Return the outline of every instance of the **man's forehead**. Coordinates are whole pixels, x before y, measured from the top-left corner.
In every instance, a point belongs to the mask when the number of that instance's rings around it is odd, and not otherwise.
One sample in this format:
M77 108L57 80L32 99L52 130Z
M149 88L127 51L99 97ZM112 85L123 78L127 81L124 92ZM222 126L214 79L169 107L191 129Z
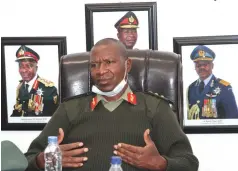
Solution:
M23 61L18 61L19 64L35 64L35 62L33 61L21 60Z
M120 59L120 56L118 55L116 55L108 53L109 54L102 55L98 54L100 55L95 54L94 56L93 53L90 57L90 60L93 61L100 61L111 60L115 60Z
M134 30L132 31L137 30L137 28L120 28L121 32L122 31Z
M211 61L206 61L200 60L202 61L195 61L195 64L211 64L213 62Z
M120 53L119 48L114 47L116 46L111 46L109 45L107 46L100 46L96 47L92 50L90 54L90 58L116 58L118 57Z

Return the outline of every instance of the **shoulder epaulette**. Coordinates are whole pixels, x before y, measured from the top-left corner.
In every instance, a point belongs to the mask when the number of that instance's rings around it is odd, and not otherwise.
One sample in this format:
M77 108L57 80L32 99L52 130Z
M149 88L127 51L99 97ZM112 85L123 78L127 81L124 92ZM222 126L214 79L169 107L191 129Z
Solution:
M222 79L220 79L219 83L225 86L231 85L230 84L230 83Z
M54 85L54 83L53 82L39 77L37 80L42 83L47 87L53 87Z
M95 95L96 94L92 92L89 92L85 93L78 95L66 98L64 98L62 102L64 102L74 99L76 99L89 96L91 95Z
M23 83L23 81L22 81L18 84L17 89L18 90L19 90Z
M170 100L162 95L157 94L159 93L154 93L150 91L149 91L145 92L145 93L156 97L164 100L173 105L174 103Z

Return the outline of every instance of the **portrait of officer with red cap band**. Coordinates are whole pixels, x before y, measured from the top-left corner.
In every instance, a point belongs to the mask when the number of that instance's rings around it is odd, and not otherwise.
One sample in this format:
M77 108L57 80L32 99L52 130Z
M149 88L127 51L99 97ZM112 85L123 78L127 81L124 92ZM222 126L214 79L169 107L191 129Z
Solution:
M18 62L18 70L20 75L22 79L19 81L19 85L17 86L16 97L16 101L11 117L22 117L29 116L33 117L44 116L52 116L52 115L58 106L58 97L57 88L55 87L53 82L46 79L42 78L37 74L38 66L38 62L40 59L40 55L32 49L22 44L18 49L16 53L16 62Z
M115 25L114 25L117 30L117 36L120 41L125 45L127 49L133 49L137 41L138 36L137 32L137 28L139 28L139 22L137 16L131 11L129 11L121 18L117 21Z

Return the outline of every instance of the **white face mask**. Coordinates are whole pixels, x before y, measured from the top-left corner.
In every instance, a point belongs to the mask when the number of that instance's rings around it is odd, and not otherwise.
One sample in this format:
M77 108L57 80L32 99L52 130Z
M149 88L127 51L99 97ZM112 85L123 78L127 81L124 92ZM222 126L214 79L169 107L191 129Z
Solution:
M122 80L113 90L108 92L104 92L100 90L94 85L92 87L92 92L96 93L97 94L109 97L111 97L115 96L121 92L127 83L127 81L125 79L127 72L127 60L125 63L125 71L124 76Z

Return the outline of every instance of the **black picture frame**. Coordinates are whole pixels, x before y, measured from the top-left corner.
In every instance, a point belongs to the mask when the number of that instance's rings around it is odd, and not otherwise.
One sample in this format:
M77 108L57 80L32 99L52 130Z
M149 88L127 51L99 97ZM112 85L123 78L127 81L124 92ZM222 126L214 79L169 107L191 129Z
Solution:
M235 51L235 46L237 52L238 44L238 35L221 35L217 36L209 36L187 37L173 37L173 51L178 54L182 56L181 61L182 59L183 71L183 93L181 93L183 96L182 108L183 114L179 120L180 120L182 127L185 133L238 133L238 119L210 119L207 124L205 122L206 118L203 122L203 119L200 119L201 124L194 123L194 125L186 121L187 112L186 107L185 100L187 95L185 95L185 91L188 87L189 84L186 84L187 79L191 79L192 78L187 76L192 74L189 73L197 74L192 60L190 59L190 55L193 49L198 45L204 45L212 49L215 53L217 52L216 57L214 60L214 66L213 73L214 75L219 78L219 74L216 76L215 67L217 72L218 70L223 71L230 73L235 72L237 67L233 68L229 65L235 62L228 59L226 54L228 54ZM236 101L237 104L238 100L238 89L234 92L233 88L237 89L238 86L233 86L238 84L236 80L238 80L233 78L227 81L233 82L231 84ZM193 69L191 72L191 66L188 67L188 60L190 60L190 64L192 64ZM222 58L220 54L224 54L226 58ZM225 70L221 67L227 67ZM198 79L198 75L194 80ZM187 126L185 122L189 123ZM226 75L232 75L231 73ZM213 50L216 49L217 51ZM234 60L234 55L233 58Z
M53 37L1 37L1 89L2 93L1 108L1 130L12 130L16 131L23 130L42 130L46 123L40 122L35 123L31 123L17 122L19 121L9 123L9 117L10 119L9 113L12 111L8 111L8 100L11 99L8 95L7 86L8 88L9 84L7 85L6 79L9 80L9 75L7 76L7 72L9 73L8 68L12 66L5 66L10 64L11 62L7 62L8 60L15 62L16 58L15 54L17 49L22 45L26 45L28 47L34 47L41 48L40 52L44 52L44 54L50 54L46 56L48 57L44 57L38 52L40 56L40 61L44 61L44 63L50 62L46 65L53 68L45 67L46 66L40 68L49 74L52 72L59 72L59 67L60 57L67 54L67 48L66 37L62 36L58 37ZM58 81L58 75L53 78ZM19 79L17 78L11 78L12 80L16 79L18 83ZM53 63L49 61L58 61L58 63ZM53 57L57 59L50 58L50 56L55 56ZM58 84L54 86L57 86L59 90ZM10 90L16 92L16 88L15 90ZM16 64L12 63L15 67ZM49 55L53 53L55 55ZM12 59L6 59L10 57ZM49 68L51 70L45 70ZM20 74L17 72L18 76ZM48 52L44 51L48 50ZM39 69L40 67L38 67L38 71ZM17 88L17 84L15 87ZM13 69L16 70L18 69Z
M94 37L94 19L93 14L96 12L101 12L99 13L106 12L124 12L131 11L136 12L147 11L148 13L148 37L149 49L156 50L158 50L157 31L157 3L155 2L136 2L132 3L107 3L89 4L85 4L85 12L86 32L86 51L90 51L95 42ZM106 19L102 19L102 22L107 22L107 18L109 20L107 17ZM120 19L119 18L115 18L115 22ZM116 30L112 24L111 28ZM104 30L108 32L109 27ZM102 23L102 27L103 25L105 23ZM110 37L109 34L108 37ZM138 37L140 36L139 34Z

